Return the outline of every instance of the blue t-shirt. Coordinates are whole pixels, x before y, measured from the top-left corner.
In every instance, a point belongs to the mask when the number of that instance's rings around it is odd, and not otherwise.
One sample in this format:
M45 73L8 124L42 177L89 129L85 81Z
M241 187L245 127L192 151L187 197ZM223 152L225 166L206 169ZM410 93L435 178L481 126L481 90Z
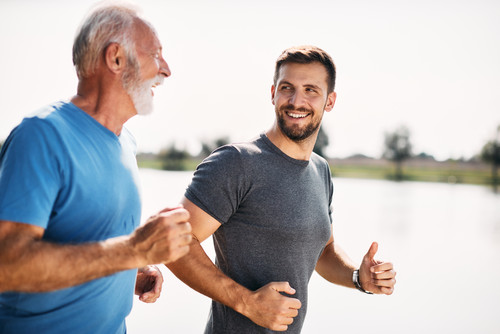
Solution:
M139 225L141 207L138 186L138 171L135 155L135 141L131 134L125 129L117 136L75 105L68 102L61 102L40 110L35 116L25 119L14 129L5 142L0 155L0 219L36 225L45 228L44 240L60 244L92 242L129 234ZM131 310L136 270L128 270L72 287L47 293L27 293L9 292L0 294L0 333L125 333L125 318Z

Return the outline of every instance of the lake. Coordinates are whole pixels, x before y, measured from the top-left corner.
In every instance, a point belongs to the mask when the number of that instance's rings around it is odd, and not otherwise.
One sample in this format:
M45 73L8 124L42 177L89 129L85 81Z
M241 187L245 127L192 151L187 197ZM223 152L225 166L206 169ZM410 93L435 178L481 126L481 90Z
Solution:
M302 333L360 333L367 330L373 333L500 333L500 256L500 196L487 187L467 185L334 178L334 236L355 262L359 263L373 241L379 242L379 252L375 258L393 262L398 273L395 293L391 296L372 296L328 283L314 273L309 286L310 294L308 312ZM127 319L128 333L202 333L209 312L210 300L186 286L162 266L165 281L161 298L154 304L146 304L134 299L134 308ZM178 203L191 179L192 172L172 172L141 169L143 205L143 220L164 207ZM210 258L214 256L211 239L202 243Z

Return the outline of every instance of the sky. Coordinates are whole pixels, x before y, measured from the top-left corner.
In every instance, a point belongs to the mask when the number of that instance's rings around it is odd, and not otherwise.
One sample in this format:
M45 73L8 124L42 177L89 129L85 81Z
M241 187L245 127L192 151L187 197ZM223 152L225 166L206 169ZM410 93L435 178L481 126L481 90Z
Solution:
M135 116L125 124L135 134L139 152L156 152L170 145L196 153L202 142L228 136L231 141L246 141L269 129L274 121L274 107L271 103L271 88L275 59L289 46L313 44L330 53L337 67L337 101L333 111L324 114L323 126L331 142L326 153L331 157L346 157L357 153L379 158L383 151L384 134L403 126L409 127L414 153L426 152L441 160L452 158L469 158L478 153L486 142L493 138L500 121L500 1L492 0L383 0L328 0L176 1L136 1L144 15L157 29L172 76L155 90L155 112L150 116ZM72 43L77 29L86 13L96 1L32 0L0 0L0 141L26 116L50 103L71 98L76 92L77 80L71 58Z

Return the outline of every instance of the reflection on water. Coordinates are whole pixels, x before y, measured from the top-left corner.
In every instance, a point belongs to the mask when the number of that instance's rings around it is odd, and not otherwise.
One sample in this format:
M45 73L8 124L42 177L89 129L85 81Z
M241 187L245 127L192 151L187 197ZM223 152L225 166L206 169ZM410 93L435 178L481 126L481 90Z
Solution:
M496 286L500 279L500 196L486 187L465 185L349 179L334 179L334 237L355 261L359 262L373 240L380 243L378 258L393 261L398 272L396 291L392 296L368 296L353 290L334 286L315 274L311 280L308 313L302 333L359 333L365 330L378 333L499 333L500 290ZM202 333L211 301L186 287L167 270L162 270L166 279L162 297L156 304L148 305L136 301L128 321L129 333ZM141 170L143 185L143 219L164 207L178 203L193 173ZM203 244L209 255L213 257L212 245L208 240Z

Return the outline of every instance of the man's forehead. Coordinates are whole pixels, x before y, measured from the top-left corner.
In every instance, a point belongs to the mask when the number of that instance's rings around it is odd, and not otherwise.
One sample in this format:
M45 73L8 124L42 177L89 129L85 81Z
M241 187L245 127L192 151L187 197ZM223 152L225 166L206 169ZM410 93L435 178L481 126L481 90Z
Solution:
M134 37L136 45L137 45L143 48L154 49L161 49L161 44L158 38L155 30L146 23L140 19L136 19L134 23Z
M328 73L324 65L319 62L315 62L303 64L301 63L287 62L280 67L279 71L278 82L283 81L295 80L306 81L311 81L311 83L322 84L327 84L328 78Z

